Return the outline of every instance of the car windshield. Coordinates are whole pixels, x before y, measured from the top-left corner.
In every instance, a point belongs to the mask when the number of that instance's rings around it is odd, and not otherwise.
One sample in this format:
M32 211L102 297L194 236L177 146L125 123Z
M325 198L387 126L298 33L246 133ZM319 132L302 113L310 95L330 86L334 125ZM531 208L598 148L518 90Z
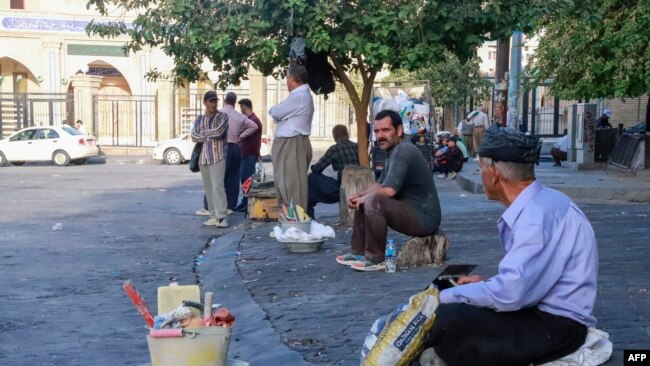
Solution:
M82 135L84 134L75 129L71 127L67 126L62 126L62 129L71 135L75 136L76 135Z

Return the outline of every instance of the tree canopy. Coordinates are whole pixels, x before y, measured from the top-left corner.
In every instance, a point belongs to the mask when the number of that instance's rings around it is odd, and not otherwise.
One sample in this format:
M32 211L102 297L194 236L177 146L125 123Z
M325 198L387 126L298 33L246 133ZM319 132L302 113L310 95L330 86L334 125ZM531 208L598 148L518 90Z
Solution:
M646 0L613 1L613 0L576 0L568 2L561 2L559 6L540 19L541 38L536 54L535 66L531 72L539 79L554 78L552 89L555 94L565 98L636 97L650 92L650 10L650 1Z
M370 94L377 72L385 68L414 70L425 66L436 60L444 60L445 50L453 53L463 62L473 55L476 48L492 35L506 32L518 22L511 21L529 11L527 5L514 0L490 1L473 0L453 1L384 0L89 0L87 6L94 7L103 15L108 15L107 7L112 6L138 14L129 27L119 23L91 22L87 32L106 37L114 37L125 34L131 38L126 47L134 52L144 46L159 47L174 60L175 66L172 72L177 82L182 80L195 81L206 77L201 67L206 57L221 74L217 86L238 85L252 67L266 75L281 74L288 65L290 35L302 35L310 51L326 53L336 78L345 88L355 109L361 164L367 164L365 131ZM363 86L358 93L349 77L350 72L359 73ZM157 69L148 74L154 78L161 76Z

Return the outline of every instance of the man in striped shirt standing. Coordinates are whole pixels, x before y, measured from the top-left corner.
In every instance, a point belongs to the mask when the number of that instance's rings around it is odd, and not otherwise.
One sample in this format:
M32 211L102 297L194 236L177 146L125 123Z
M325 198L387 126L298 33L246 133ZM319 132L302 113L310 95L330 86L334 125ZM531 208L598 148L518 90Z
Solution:
M224 228L229 226L226 216L227 204L224 182L226 163L226 156L228 121L228 115L217 110L218 97L215 91L209 91L204 94L203 102L205 109L205 114L198 116L193 124L192 133L192 140L203 144L199 161L199 165L207 201L210 218L202 224Z

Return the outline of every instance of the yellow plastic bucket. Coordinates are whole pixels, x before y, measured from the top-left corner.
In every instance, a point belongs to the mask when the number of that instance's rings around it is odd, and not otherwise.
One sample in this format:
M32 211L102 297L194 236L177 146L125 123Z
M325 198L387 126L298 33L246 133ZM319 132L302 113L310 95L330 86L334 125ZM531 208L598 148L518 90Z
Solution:
M180 365L189 366L226 366L228 351L231 335L231 328L221 327L208 327L204 328L185 329L188 332L193 332L193 335L187 334L182 337L164 338L154 338L147 336L148 345L152 366L176 366Z

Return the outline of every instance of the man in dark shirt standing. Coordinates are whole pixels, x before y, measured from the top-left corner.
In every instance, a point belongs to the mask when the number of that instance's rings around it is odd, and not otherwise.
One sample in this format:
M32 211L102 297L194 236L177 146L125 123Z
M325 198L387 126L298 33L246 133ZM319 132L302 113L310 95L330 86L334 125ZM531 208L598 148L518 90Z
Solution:
M317 203L334 203L339 202L342 172L345 165L358 165L358 147L357 143L350 141L348 131L346 127L342 125L335 125L332 130L332 134L336 144L331 146L321 158L318 162L311 166L312 173L308 177L308 201L307 214L314 219L314 208ZM337 172L337 179L332 178L321 174L329 165L332 165L333 170Z
M240 142L241 157L240 170L240 180L242 184L255 173L255 165L260 157L261 140L262 132L262 123L253 111L251 100L245 98L238 101L241 113L254 122L258 127L255 133L245 138L242 138ZM242 200L234 210L240 212L247 212L247 197L244 196Z
M401 233L414 236L424 236L436 233L441 222L441 210L437 191L429 167L420 151L411 143L402 141L403 133L402 121L400 115L394 111L384 110L375 116L374 132L381 149L387 152L385 167L377 182L358 193L348 198L348 207L357 209L354 220L351 253L336 257L338 263L351 266L354 270L365 271L383 270L388 226Z

